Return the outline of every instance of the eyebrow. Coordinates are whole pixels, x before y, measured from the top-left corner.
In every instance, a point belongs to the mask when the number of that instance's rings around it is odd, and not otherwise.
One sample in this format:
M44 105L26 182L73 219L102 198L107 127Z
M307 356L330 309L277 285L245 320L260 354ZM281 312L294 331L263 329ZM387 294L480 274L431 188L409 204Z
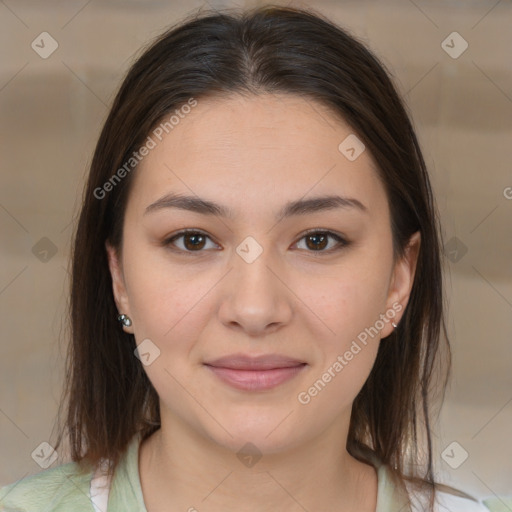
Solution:
M327 195L306 199L302 199L288 202L284 206L276 215L277 218L283 218L298 215L304 215L337 208L351 209L355 209L368 214L368 208L358 200L354 198L344 197L337 195ZM144 215L156 211L167 208L175 208L190 211L201 214L233 219L235 216L232 210L227 207L205 199L193 196L170 193L160 198L148 206L145 210Z

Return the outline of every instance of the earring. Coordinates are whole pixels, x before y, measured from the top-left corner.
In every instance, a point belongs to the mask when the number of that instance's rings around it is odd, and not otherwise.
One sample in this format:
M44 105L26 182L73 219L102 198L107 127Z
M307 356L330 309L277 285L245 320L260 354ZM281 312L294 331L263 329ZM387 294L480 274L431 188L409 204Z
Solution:
M397 327L397 323L396 325L393 321L392 324L392 325L396 330Z
M131 320L128 316L124 314L120 314L117 318L118 320L124 327L128 327L132 325L132 321Z

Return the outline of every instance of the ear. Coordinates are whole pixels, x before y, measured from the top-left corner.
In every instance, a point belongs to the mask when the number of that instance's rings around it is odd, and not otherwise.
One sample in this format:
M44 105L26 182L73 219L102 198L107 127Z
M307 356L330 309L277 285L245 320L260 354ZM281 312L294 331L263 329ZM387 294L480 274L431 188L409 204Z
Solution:
M125 314L131 318L131 313L124 278L122 267L118 252L107 240L105 246L107 253L109 268L112 279L114 299L118 310L119 314ZM123 330L126 332L133 333L133 326L127 327L123 325Z
M421 242L421 233L418 231L411 236L402 258L396 262L388 294L387 305L386 311L392 310L396 311L395 317L387 323L381 332L383 338L389 335L394 329L390 322L398 324L408 303L413 284Z

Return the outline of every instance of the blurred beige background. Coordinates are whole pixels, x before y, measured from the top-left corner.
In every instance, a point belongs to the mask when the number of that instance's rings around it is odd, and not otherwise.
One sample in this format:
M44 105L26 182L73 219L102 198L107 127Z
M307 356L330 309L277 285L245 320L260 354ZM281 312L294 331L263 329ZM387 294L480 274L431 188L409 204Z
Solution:
M453 376L434 441L438 479L460 487L478 497L512 493L512 172L512 4L508 1L422 1L418 0L366 1L326 0L291 4L314 7L359 37L378 55L391 72L408 105L431 175L444 228L449 329L454 355ZM0 225L1 230L0 321L2 326L0 372L0 486L41 470L30 454L50 437L63 379L63 326L68 280L67 267L73 218L78 208L85 173L109 105L124 74L140 47L186 14L200 7L255 6L257 2L214 2L133 0L53 1L7 0L0 2L0 80L1 130ZM59 44L57 50L44 60L30 45L45 31Z

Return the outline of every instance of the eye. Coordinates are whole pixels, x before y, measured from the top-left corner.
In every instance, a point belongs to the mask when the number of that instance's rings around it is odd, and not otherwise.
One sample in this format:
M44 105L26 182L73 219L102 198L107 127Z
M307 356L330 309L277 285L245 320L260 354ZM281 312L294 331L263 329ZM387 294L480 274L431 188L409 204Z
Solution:
M300 241L305 240L307 252L317 252L328 253L333 252L349 245L349 242L335 233L325 230L314 229L309 231L301 237ZM206 241L212 239L207 235L201 231L189 229L181 231L163 242L163 246L173 246L177 249L171 248L176 251L184 253L201 252L206 248ZM338 243L326 250L324 249L329 246L329 239L335 240ZM175 242L182 239L183 244L181 247ZM215 249L218 246L212 242Z
M174 235L170 238L164 241L165 246L173 245L176 240L183 239L183 246L177 249L183 252L203 252L202 249L205 248L206 240L211 238L207 235L197 230L184 230Z
M349 242L344 239L340 236L330 231L324 231L316 229L308 231L299 241L305 240L307 250L308 249L312 249L308 252L325 252L329 253L340 249L349 245ZM328 250L324 250L329 244L329 239L333 239L337 241L337 245L331 246Z

